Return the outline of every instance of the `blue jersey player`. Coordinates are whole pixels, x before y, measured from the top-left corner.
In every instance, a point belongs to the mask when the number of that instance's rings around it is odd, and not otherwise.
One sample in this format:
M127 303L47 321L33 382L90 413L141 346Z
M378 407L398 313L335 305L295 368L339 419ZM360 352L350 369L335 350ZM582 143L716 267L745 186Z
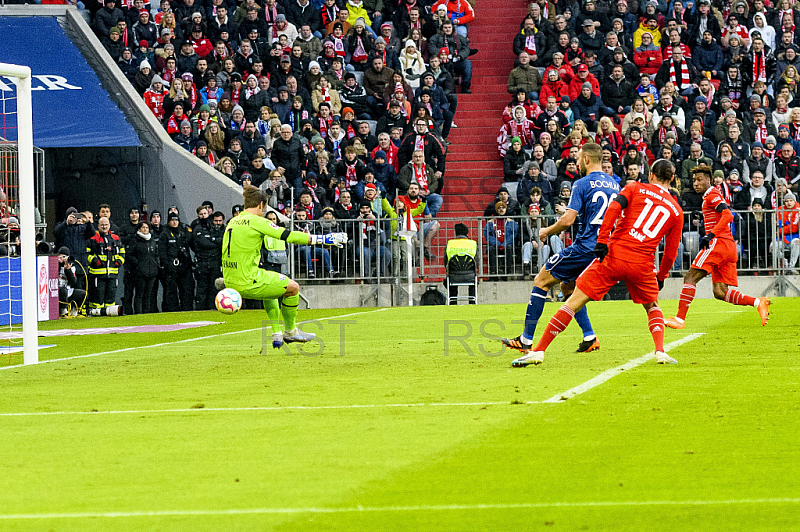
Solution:
M574 184L566 213L553 224L540 230L539 237L544 243L552 235L556 235L569 228L580 216L580 228L573 244L548 259L535 278L530 301L527 309L523 333L514 339L503 338L502 343L508 347L527 353L531 350L533 338L538 321L542 313L548 290L560 282L565 299L573 292L575 280L595 258L594 251L598 233L607 207L620 190L615 180L601 170L602 152L600 146L594 143L587 143L580 151L578 157L582 177ZM589 352L599 349L600 344L593 331L585 306L574 316L583 331L583 339L576 352Z

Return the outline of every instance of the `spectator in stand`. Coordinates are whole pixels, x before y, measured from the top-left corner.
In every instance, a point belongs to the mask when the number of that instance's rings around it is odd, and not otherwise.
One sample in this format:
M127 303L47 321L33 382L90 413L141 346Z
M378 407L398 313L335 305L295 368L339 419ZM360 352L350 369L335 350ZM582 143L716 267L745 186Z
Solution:
M417 185L418 193L419 197L426 203L431 216L435 218L443 203L443 199L441 195L436 193L440 188L439 178L434 171L434 169L426 163L424 150L418 149L413 152L411 161L401 168L398 178L398 188L401 194L406 193L413 184Z
M711 31L707 30L702 33L702 40L699 45L693 49L693 59L701 75L717 79L721 76L723 61L723 49L713 37Z
M514 38L512 47L515 55L520 55L523 51L527 53L533 63L539 62L539 55L544 56L548 48L547 43L547 37L544 32L537 30L533 17L527 15L523 21L523 27L520 31Z
M691 60L684 57L682 49L680 45L674 45L672 49L671 59L665 60L659 69L656 75L656 85L661 87L665 86L668 81L672 81L680 93L684 95L691 94L692 90L697 87L699 80L699 75Z
M506 152L504 159L504 180L507 182L515 182L519 181L523 174L523 167L529 158L522 146L522 142L519 137L515 136L510 140L511 149Z
M773 183L775 172L774 162L771 158L764 156L764 148L761 142L756 141L752 145L750 156L746 158L744 162L742 179L744 183L749 183L751 179L751 175L756 171L760 172L767 183Z
M595 123L601 115L605 107L602 101L593 91L592 84L588 81L583 83L580 94L572 101L571 108L574 119L584 121L590 129L596 127Z
M118 22L125 19L122 11L116 7L116 0L106 0L104 5L100 10L95 13L95 33L101 38L108 36L112 28L116 27Z
M611 72L610 78L607 79L601 90L603 102L610 108L612 113L616 113L620 114L629 112L634 99L635 89L631 81L626 79L623 72L623 67L619 65L615 65Z
M762 269L766 268L768 243L772 239L771 230L771 214L763 212L765 202L758 198L754 198L752 202L751 211L746 216L742 224L743 226L742 242L748 261L749 267Z
M784 264L791 274L796 275L799 273L796 269L800 260L800 210L796 200L795 193L787 192L783 199L783 205L777 208L776 218L778 229L779 240L775 244L772 249L773 253L784 254L789 251L789 258L787 263L784 257Z
M578 37L581 49L585 52L591 51L596 54L600 51L603 46L603 35L598 31L594 21L588 18L583 21L582 26L583 33L581 33Z
M798 158L791 143L786 142L780 147L780 151L776 156L774 160L775 174L777 178L785 179L789 189L797 189L797 182L800 181L800 158Z
M521 212L520 203L511 197L507 188L505 187L500 187L497 193L489 203L484 210L484 217L491 217L497 214L495 209L497 202L503 202L507 208L507 216L519 216Z
M450 69L454 76L460 76L462 92L467 94L471 93L472 62L468 59L470 52L470 47L469 40L464 36L453 32L453 22L445 21L442 25L442 32L431 37L428 44L429 48L429 52L431 56L436 55L443 59L442 49L446 47L447 51L445 67Z
M542 196L548 203L552 203L553 194L552 187L547 175L540 170L540 165L536 160L531 160L525 164L523 177L517 187L517 200L520 204L524 204L528 199L530 192L534 188L539 188Z
M553 68L547 72L547 79L544 83L539 94L539 101L542 106L546 105L548 97L555 97L556 101L560 102L561 98L565 96L569 98L569 86L565 82L561 80L557 69Z
M743 187L741 191L734 196L733 209L737 211L749 210L755 200L761 201L762 205L768 202L772 192L772 188L764 182L764 176L758 169L752 174L750 182Z
M691 188L692 180L692 169L697 166L703 164L707 166L712 166L712 160L704 155L701 145L697 143L693 142L690 147L689 155L683 162L681 166L681 173L680 177L681 181L681 188L678 190L686 190L687 188Z
M287 124L283 124L280 129L280 138L276 139L273 144L273 149L271 157L273 163L277 169L281 169L284 173L288 182L292 183L297 190L301 189L302 179L304 176L305 171L302 164L305 159L305 153L301 141L293 134L291 126Z
M506 275L515 271L516 257L518 250L517 241L519 234L519 225L515 220L507 218L507 205L501 201L497 201L495 207L496 215L488 221L484 228L484 237L487 244L487 250L491 275Z
M507 84L507 93L514 94L521 89L525 91L529 99L535 101L539 99L539 92L542 87L542 78L538 69L530 64L531 60L531 56L526 52L521 52L518 58L518 65L510 72Z
M514 119L502 126L498 139L498 148L502 157L505 158L511 146L513 138L517 138L523 147L529 147L533 145L534 141L535 126L534 123L527 119L524 107L518 105L514 110Z

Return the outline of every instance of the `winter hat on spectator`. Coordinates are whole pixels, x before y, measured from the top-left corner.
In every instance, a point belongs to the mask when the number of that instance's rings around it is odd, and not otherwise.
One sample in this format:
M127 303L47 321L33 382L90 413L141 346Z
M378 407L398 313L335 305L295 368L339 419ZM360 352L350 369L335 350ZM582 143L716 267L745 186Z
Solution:
M344 107L341 112L341 116L345 116L348 112L353 114L354 116L355 114L354 110L350 107Z
M185 80L189 80L193 81L193 75L189 72L185 72L181 75L181 79Z
M788 183L786 179L784 178L780 178L776 180L776 186L779 185L789 186L788 185Z
M163 37L164 35L171 34L171 30L168 28L163 28L161 31L160 35Z
M180 220L180 217L178 213L173 212L168 214L168 221L176 220Z
M739 176L740 175L738 169L735 168L730 171L729 178L730 176L732 180L733 178L733 176L736 175L737 180Z
M563 181L560 188L560 191L567 190L571 190L572 187L569 181ZM569 158L571 159L567 159L567 161L574 162L574 159Z
M312 146L320 142L324 144L325 141L324 140L321 136L317 135L315 135L311 140L311 144Z
M287 20L285 14L278 14L276 18L276 22L286 22Z
M297 95L293 97L292 101L295 102L300 102L301 104L303 103L303 99L302 96L298 95Z
M329 41L327 41L323 44L323 48L334 48L334 46L333 42Z
M510 142L513 146L514 143L520 143L521 145L521 140L519 136L515 136L511 138Z
M201 140L197 142L196 147L197 148L203 147L207 147L207 143L205 141Z
M449 50L447 47L443 47L439 49L438 55L440 55L443 53L449 55Z
M319 63L316 61L310 61L308 67L310 69L315 66L318 68L321 68Z
M529 161L528 168L528 169L533 168L540 169L540 166L538 162L536 161Z
M209 98L208 101L208 105L212 113L214 113L218 107L218 103L215 99Z
M752 144L752 148L759 148L763 149L764 147L762 143L758 141L757 141Z
M183 120L180 125L181 128L185 126L187 126L191 127L191 123L187 120Z
M373 183L368 183L365 185L365 189L369 189L376 190L377 192L377 188L375 184Z
M415 42L413 40L409 39L405 41L404 45L404 49L408 48L410 46L414 46L412 47L417 48L417 46Z
M552 77L554 77L553 75L555 74L555 78L558 78L558 74L559 74L557 69L553 68L548 71L548 79Z
M71 255L71 252L68 246L62 246L58 249L57 254L60 255L67 255L67 256Z
M283 92L289 92L287 86L283 85L277 88L278 93ZM228 94L228 99L230 99L230 94ZM223 95L223 98L225 98L225 95Z
M234 216L239 213L242 212L243 208L243 206L241 205L234 205L232 208L232 216Z
M508 189L505 187L500 187L497 192L497 196L498 195L503 192L508 193Z
M352 72L348 72L344 75L344 79L345 83L348 79L353 78L351 79L356 79L355 74Z
M592 86L590 82L587 81L582 84L582 89L588 88L591 92L592 89Z
M461 223L459 223L454 226L456 236L468 236L468 228L465 224Z
M726 100L730 102L732 101L730 97L726 95L725 95L721 97L720 102L722 102Z
M365 19L362 17L358 17L353 25L355 27L359 26L360 24L362 27L366 27Z
M203 104L198 110L198 112L206 111L209 112L211 111L210 106L207 104Z
M386 44L386 43L385 39L381 36L380 36L375 40L374 44L377 44L375 45L382 43L382 44Z
M164 82L162 78L157 74L156 74L151 81L151 88L157 83L161 83L163 87Z
M545 131L539 136L540 142L542 138L545 137L549 140L552 140L552 137L550 133Z
M308 171L306 175L306 180L317 180L317 175L315 172L311 171Z
M148 68L150 69L152 68L148 60L145 59L140 63L139 68L140 71L144 69L144 68Z
M580 40L576 37L572 37L570 41L570 43L580 44Z
M760 198L757 197L753 199L752 204L753 205L757 204L763 207L764 205L764 201Z
M384 159L385 162L387 159L386 151L382 150L377 150L375 153L374 158L375 160L380 159Z
M734 110L733 109L729 109L729 110L725 112L725 117L731 116L736 117L736 114ZM788 129L788 126L787 127Z
M397 82L399 83L396 83L394 91L395 94L399 92L405 94L404 87L403 89L403 85L401 82Z
M563 103L570 103L571 101L569 97L569 96L564 95L563 97L562 95L560 102Z
M635 131L641 133L641 129L637 126L632 126L629 128L629 132L631 132Z
M437 7L437 11L439 11L444 10L446 13L447 9L447 6L445 4L441 4Z
M239 105L238 104L234 106L232 110L232 113L236 112L238 110L244 113L244 112L243 108Z
M141 41L140 39L139 46L141 47L145 46L149 46L149 42L147 40L143 39Z
M705 96L701 95L700 95L695 98L695 103L700 102L707 104L707 100Z
M720 177L724 177L724 173L723 170L718 169L713 171L713 178Z
M669 138L675 139L676 137L675 132L671 131L668 131L666 137L666 138L670 139Z
M239 72L233 72L230 77L231 81L237 81L241 82L242 80L241 74L237 73Z
M120 29L115 26L109 30L109 35L115 33L119 35L120 33Z
M588 72L588 67L586 64L582 63L579 66L578 64L577 71L580 72Z
M393 23L391 22L385 22L381 24L380 29L381 30L385 29L386 28L394 29Z
M71 206L66 211L66 216L68 216L71 214L76 213L78 212L76 208Z
M291 59L289 55L284 54L284 55L281 56L280 61L282 63L287 62L291 62Z
M789 128L788 124L780 124L778 127L778 131L785 129L786 129L788 132Z
M795 200L796 202L796 197L794 193L790 192L787 192L784 196L784 200L789 199ZM9 218L9 223L11 223L12 218Z
M775 137L771 135L769 135L766 140L765 143L765 145L770 143L774 145L778 144L777 143L777 141Z
M400 102L394 99L392 99L389 104L389 107L401 107Z

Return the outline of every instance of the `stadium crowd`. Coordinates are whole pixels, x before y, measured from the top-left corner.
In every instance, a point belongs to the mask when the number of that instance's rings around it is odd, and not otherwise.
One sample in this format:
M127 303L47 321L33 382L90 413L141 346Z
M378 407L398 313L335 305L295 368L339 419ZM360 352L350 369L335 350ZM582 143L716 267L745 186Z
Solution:
M592 139L603 147L603 169L623 186L630 180L646 182L652 163L661 158L674 162L678 177L672 190L687 214L684 233L703 234L700 212L703 198L691 186L691 169L703 163L714 168L714 183L738 215L734 223L740 254L749 255L750 264L763 267L771 246L763 246L772 215L760 210L775 210L778 235L788 268L797 268L800 255L797 194L800 184L800 101L798 96L800 33L795 31L800 15L792 0L767 1L673 0L610 1L584 0L577 2L532 2L511 45L517 58L508 78L509 103L504 111L497 145L504 162L504 184L484 214L491 217L504 203L508 214L541 215L559 211L568 203L573 182L580 177L576 166L578 149ZM498 244L517 252L528 240L515 240L513 222L508 245ZM502 231L487 237L489 244L505 236Z

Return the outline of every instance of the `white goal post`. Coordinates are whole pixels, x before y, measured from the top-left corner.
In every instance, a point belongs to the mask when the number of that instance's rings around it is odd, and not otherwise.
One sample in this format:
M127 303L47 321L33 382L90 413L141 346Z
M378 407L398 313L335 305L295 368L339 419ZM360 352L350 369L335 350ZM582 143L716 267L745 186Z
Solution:
M33 155L33 137L31 83L31 72L30 67L0 63L0 75L13 81L16 86L16 112L17 134L20 240L21 244L21 271L23 346L23 361L25 365L38 363L38 314L37 310L38 298L35 214L35 201Z

